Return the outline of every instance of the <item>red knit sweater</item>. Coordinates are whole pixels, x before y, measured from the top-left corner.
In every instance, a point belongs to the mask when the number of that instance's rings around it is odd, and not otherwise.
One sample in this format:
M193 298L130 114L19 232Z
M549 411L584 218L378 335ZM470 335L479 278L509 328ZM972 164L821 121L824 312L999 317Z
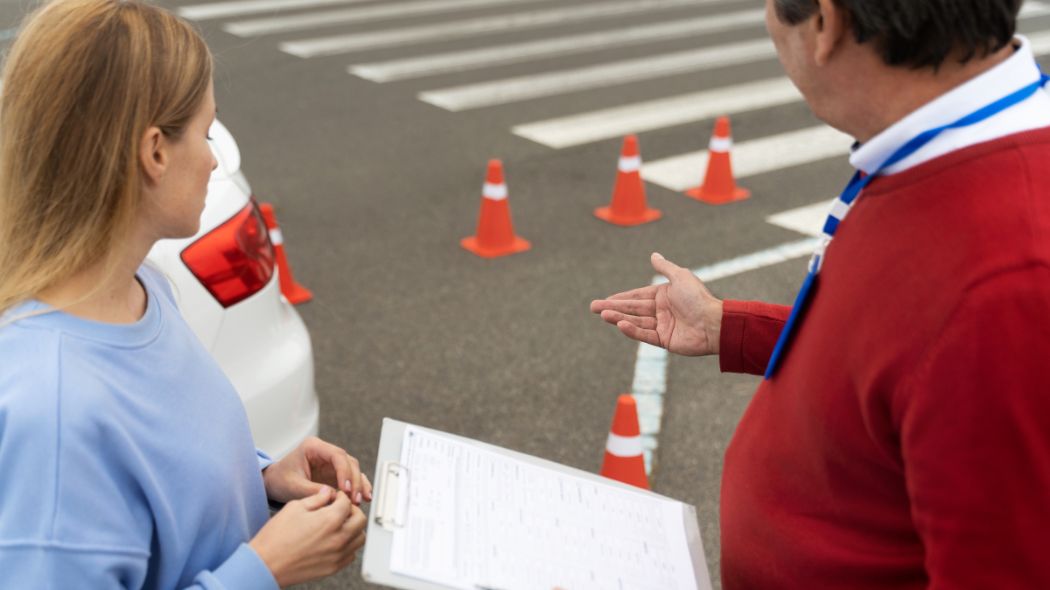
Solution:
M774 379L761 383L726 452L721 499L722 573L725 590L760 589L1050 589L1050 128L974 146L871 183L840 227L827 254L814 298ZM759 303L726 301L720 345L722 370L762 374L789 308Z

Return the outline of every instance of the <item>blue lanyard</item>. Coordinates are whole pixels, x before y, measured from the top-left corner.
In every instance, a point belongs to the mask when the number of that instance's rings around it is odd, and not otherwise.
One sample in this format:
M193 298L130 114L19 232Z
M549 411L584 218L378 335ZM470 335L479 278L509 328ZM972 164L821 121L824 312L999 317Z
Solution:
M770 379L775 373L790 343L791 337L810 298L823 262L825 252L840 223L856 199L879 173L910 156L946 130L961 128L977 124L1022 102L1032 96L1050 80L1050 76L1041 73L1040 80L1018 90L949 124L925 131L909 141L897 150L871 174L865 175L859 171L855 173L838 199L824 226L824 238L822 244L811 260L808 273L803 282L788 319L778 338L765 373L765 379Z

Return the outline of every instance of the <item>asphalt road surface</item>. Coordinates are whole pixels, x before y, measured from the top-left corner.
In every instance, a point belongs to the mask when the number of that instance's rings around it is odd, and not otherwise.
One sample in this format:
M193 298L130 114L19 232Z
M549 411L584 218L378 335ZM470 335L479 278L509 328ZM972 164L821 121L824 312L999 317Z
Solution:
M217 58L216 91L221 119L239 141L245 171L259 200L275 204L296 278L314 291L316 300L299 308L313 334L323 437L345 447L373 473L382 417L392 417L493 443L591 471L598 471L617 395L632 391L638 347L587 311L590 300L652 281L649 253L657 251L688 268L702 267L807 238L805 233L768 222L768 216L832 199L851 174L846 158L849 142L817 122L787 83L766 39L761 0L330 0L287 0L287 8L273 9L254 2L161 2L198 23ZM652 477L654 490L697 506L709 566L719 587L718 502L722 455L758 381L754 377L720 374L716 359L669 358L663 395ZM486 160L504 160L515 227L534 246L529 253L483 261L460 248L458 240L474 232ZM751 199L718 207L682 196L682 183L700 183L697 159L677 157L705 149L718 114L732 115L735 163ZM598 221L591 211L609 202L622 136L631 131L639 134L649 203L665 214L659 222L625 229ZM718 296L790 303L805 271L805 255L710 282ZM1038 52L1049 53L1050 18L1032 1L1020 30L1031 33ZM359 563L311 588L364 588ZM29 3L5 3L3 22L13 28ZM813 210L791 218L813 225Z

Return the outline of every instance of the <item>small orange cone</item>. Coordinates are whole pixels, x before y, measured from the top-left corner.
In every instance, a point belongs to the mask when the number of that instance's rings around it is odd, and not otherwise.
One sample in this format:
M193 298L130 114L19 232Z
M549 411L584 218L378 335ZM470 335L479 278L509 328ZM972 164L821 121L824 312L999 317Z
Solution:
M609 223L622 226L634 226L658 220L663 214L658 210L647 208L644 186L640 175L641 159L636 135L628 135L624 140L621 154L618 165L618 171L610 206L598 208L594 212L595 216Z
M616 411L608 439L602 468L600 475L645 489L649 489L646 473L636 403L631 395L619 395Z
M259 208L267 226L271 242L274 247L279 277L281 292L288 301L293 304L300 304L312 300L313 296L312 292L294 280L285 252L283 242L283 235L278 225L272 204L262 203Z
M733 175L730 154L732 143L729 118L723 116L716 120L714 132L709 145L709 159L704 181L702 186L686 191L687 195L709 204L723 204L748 198L751 195L749 191L736 185Z
M498 257L522 252L531 248L531 243L515 235L509 209L507 187L504 181L502 165L498 159L489 160L486 181L484 185L476 235L461 239L462 247L479 256L486 258Z

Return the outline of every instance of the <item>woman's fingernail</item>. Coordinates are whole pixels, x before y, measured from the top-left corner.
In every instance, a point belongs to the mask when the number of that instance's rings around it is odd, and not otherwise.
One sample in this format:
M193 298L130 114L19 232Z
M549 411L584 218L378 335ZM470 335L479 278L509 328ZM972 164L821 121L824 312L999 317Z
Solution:
M349 493L350 492L352 488L351 481L349 480L345 480L344 485L345 490Z
M358 492L355 497L356 501L357 504L361 503L362 499L362 493L360 492Z
M325 485L322 485L320 491L319 490L319 495L326 498L330 497L330 493L331 491L329 487Z

